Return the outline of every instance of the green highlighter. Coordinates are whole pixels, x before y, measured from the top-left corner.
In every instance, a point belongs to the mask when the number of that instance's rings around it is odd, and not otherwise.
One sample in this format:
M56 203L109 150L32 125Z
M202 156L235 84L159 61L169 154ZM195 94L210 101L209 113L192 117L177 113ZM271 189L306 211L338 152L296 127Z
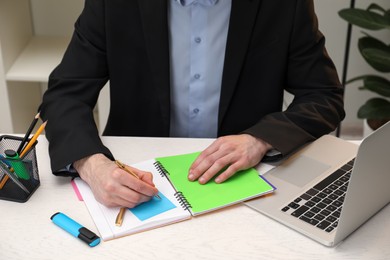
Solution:
M16 151L9 149L4 151L6 158L10 160L7 160L14 170L15 174L20 178L25 180L29 180L30 178L30 176L23 162L23 161L20 160L19 156Z

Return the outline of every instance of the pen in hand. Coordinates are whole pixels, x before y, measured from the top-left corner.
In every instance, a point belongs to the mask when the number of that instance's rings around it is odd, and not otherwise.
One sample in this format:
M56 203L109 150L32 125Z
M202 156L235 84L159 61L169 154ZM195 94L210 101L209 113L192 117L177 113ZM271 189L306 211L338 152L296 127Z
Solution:
M134 177L138 179L140 179L139 176L125 166L124 164L117 160L115 160L116 165L120 168L128 173ZM124 216L126 209L125 207L122 207L119 212L116 219L115 223L117 226L121 226L123 221ZM161 199L161 198L158 194L154 196L157 197L155 198Z

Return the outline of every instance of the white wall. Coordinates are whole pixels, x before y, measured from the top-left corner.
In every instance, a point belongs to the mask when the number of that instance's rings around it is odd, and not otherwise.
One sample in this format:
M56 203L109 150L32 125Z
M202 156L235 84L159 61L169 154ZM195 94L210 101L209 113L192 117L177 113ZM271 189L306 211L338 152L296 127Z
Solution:
M327 40L326 45L329 53L335 63L341 80L343 67L345 45L346 41L347 23L338 16L338 11L342 9L350 6L350 0L314 0L319 23L320 29L325 35ZM346 85L345 103L346 117L343 123L345 127L362 125L362 120L358 119L356 115L359 107L369 98L376 94L365 91L358 90L360 83L354 83ZM378 74L364 60L361 56L357 48L357 44L358 38L362 36L363 29L353 26L352 32L351 45L347 75L347 80L353 77L371 73ZM374 2L380 5L386 9L390 9L390 0L355 0L355 7L366 9L370 4ZM386 42L390 44L390 30L386 31L376 32L367 31L371 34L377 36ZM390 75L387 73L386 77L390 79Z

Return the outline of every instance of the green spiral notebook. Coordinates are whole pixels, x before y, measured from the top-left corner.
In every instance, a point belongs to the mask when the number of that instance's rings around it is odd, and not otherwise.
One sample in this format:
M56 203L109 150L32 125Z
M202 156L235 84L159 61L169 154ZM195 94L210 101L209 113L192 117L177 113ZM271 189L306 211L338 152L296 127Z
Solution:
M131 209L125 214L122 226L119 227L115 225L115 220L120 208L108 208L96 201L88 185L78 177L74 181L96 225L103 240L108 240L144 231L185 220L189 219L194 216L234 204L269 193L273 192L275 188L262 177L258 173L255 169L250 169L236 173L235 175L225 182L217 185L212 179L207 184L201 185L197 181L191 182L187 179L189 167L199 154L199 153L186 154L157 158L131 165L142 170L151 172L153 175L153 181L159 191L160 200L154 198L151 200Z
M187 176L190 167L200 153L196 153L186 154L166 157L156 158L157 166L162 173L168 178L175 189L180 194L176 197L183 200L183 204L188 208L193 215L197 215L203 213L243 201L266 194L273 192L275 188L267 181L253 168L238 172L225 182L218 184L211 180L206 184L202 185L197 182L189 182Z

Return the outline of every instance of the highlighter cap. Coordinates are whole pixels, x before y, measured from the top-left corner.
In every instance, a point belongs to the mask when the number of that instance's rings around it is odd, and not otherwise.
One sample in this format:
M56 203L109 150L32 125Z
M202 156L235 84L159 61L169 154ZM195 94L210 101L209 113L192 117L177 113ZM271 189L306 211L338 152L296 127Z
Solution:
M80 232L78 236L81 240L85 242L90 246L92 247L98 245L100 242L100 238L94 233L84 227L82 228L80 228L79 231Z
M4 151L4 154L7 156L5 157L12 158L18 158L18 155L16 151L11 149L8 149Z

